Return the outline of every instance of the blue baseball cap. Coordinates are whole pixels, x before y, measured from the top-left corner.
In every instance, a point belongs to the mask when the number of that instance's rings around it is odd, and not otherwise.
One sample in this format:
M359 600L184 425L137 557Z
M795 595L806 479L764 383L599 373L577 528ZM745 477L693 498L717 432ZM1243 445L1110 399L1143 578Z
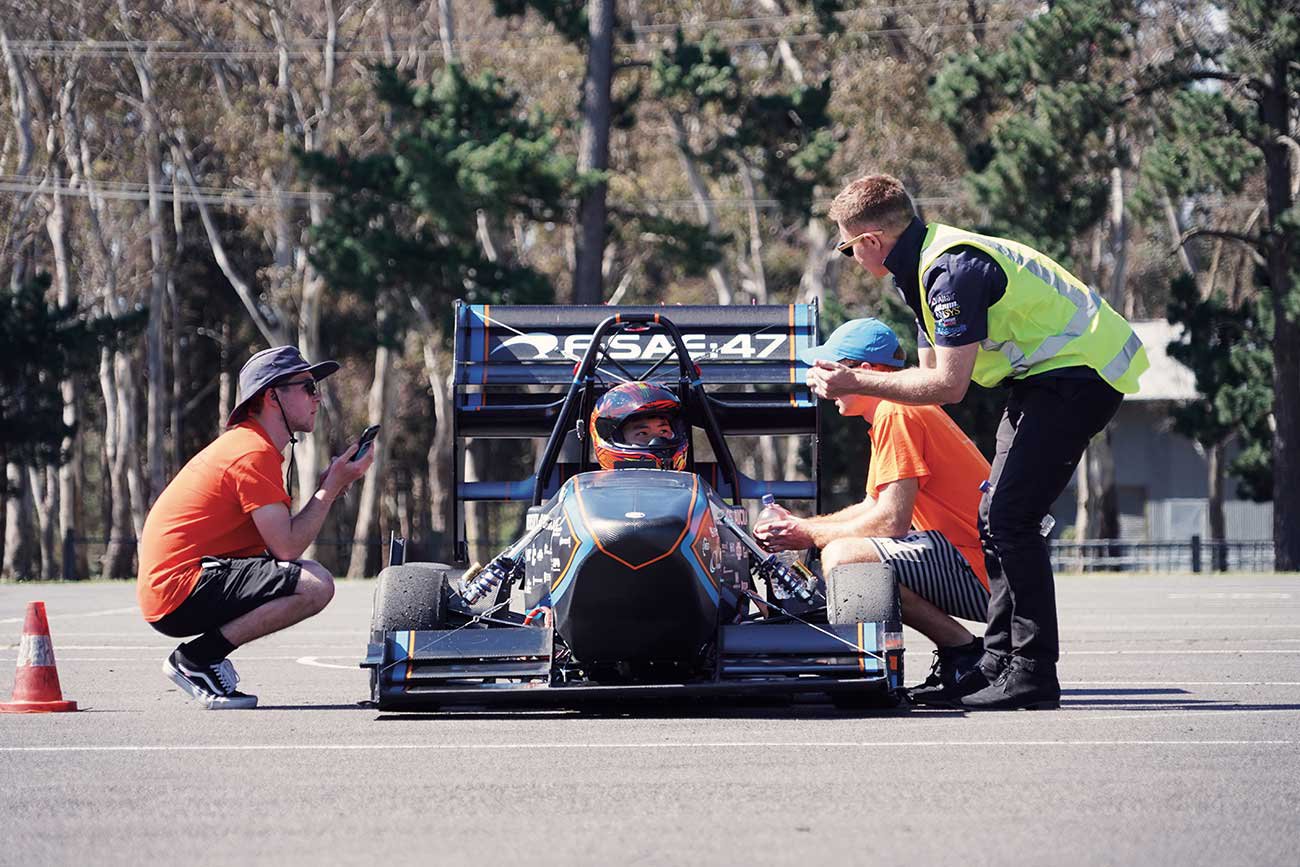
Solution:
M811 366L818 360L838 361L845 360L882 364L900 368L904 366L904 361L894 357L900 345L892 329L884 323L874 318L863 318L847 321L836 329L823 344L800 351L800 358Z

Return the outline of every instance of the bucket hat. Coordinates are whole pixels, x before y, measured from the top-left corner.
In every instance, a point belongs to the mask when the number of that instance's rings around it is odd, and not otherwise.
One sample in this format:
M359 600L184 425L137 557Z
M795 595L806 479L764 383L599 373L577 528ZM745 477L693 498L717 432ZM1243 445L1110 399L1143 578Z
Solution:
M335 373L341 367L337 361L329 360L310 365L295 346L279 346L260 351L252 356L242 367L239 376L237 403L228 417L227 426L232 426L246 419L249 403L268 387L280 384L291 377L306 372L318 381Z

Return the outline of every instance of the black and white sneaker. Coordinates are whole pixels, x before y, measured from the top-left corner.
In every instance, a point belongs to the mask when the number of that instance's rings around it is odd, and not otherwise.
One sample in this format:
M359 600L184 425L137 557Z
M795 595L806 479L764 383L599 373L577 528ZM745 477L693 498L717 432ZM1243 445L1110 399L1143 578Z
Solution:
M235 688L240 678L229 660L200 665L186 659L179 648L171 653L164 663L163 670L168 677L187 693L208 709L251 709L257 707L257 697L240 692Z

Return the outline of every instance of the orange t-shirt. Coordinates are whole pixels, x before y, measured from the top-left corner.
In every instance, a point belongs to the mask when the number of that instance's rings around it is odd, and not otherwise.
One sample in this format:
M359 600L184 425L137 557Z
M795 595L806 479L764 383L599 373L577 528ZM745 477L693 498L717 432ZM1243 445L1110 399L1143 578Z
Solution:
M138 603L147 622L155 622L181 605L197 584L203 556L246 557L260 554L267 548L251 517L253 510L278 502L291 504L281 473L283 458L259 423L250 419L227 431L190 460L164 490L146 517L139 549L140 573L137 585Z
M867 494L876 499L882 486L911 477L918 479L918 491L913 509L912 524L916 530L937 530L958 549L987 589L988 577L978 532L978 513L981 497L980 484L989 478L991 466L971 441L939 406L904 406L881 399L871 420L870 436L873 446L867 481Z

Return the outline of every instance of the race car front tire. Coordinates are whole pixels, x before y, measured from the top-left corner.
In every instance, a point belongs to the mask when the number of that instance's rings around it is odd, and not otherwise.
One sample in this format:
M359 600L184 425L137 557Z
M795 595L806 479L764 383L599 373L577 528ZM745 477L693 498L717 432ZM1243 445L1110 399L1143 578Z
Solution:
M387 567L378 576L374 599L371 627L372 632L382 639L383 632L442 629L446 624L446 604L449 566L445 564L416 562Z

